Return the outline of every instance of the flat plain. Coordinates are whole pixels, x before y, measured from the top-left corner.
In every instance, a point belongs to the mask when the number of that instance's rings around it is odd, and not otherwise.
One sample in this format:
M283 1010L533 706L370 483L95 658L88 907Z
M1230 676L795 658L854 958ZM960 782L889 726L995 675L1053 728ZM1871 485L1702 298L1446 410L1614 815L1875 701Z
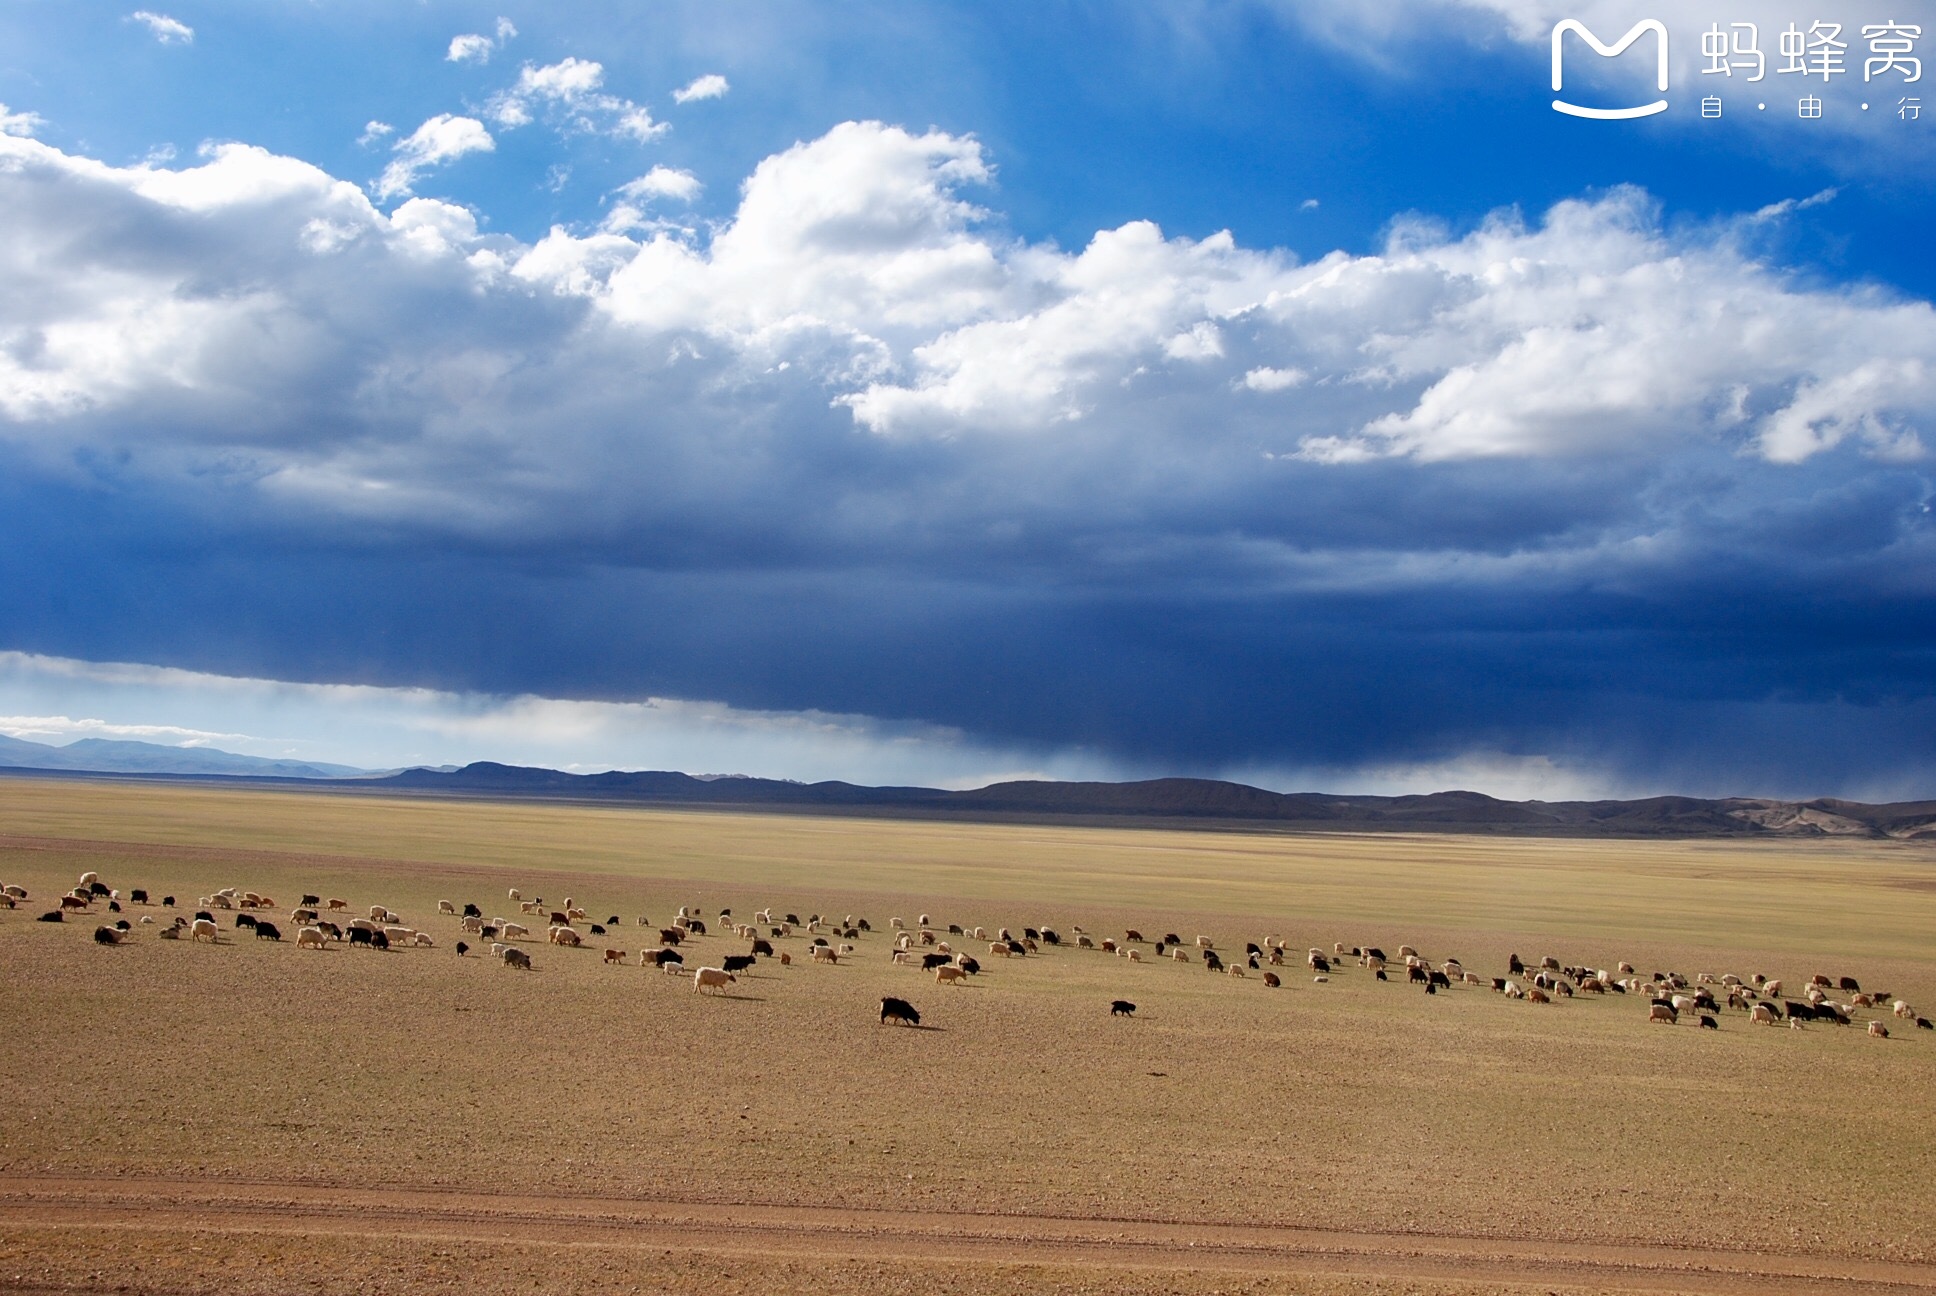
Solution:
M1319 984L1301 964L1306 946L1409 944L1491 978L1513 953L1575 964L1781 977L1792 991L1818 971L1936 1010L1936 856L1927 845L1841 841L1629 841L1012 826L8 778L0 783L0 878L33 896L0 921L0 1289L153 1291L1228 1292L1936 1291L1936 1035L1881 1012L1891 1039L1848 1028L1769 1029L1723 1010L1717 1030L1648 1024L1645 1002L1614 994L1532 1005L1469 986L1431 996L1348 963ZM1279 936L1295 955L1279 988L1146 954L1140 962L1066 944L1020 959L980 955L984 971L959 987L890 961L891 917L939 924L1206 936L1224 953ZM57 925L33 921L85 870L179 904L231 885L274 895L285 941L255 941L223 919L220 945L161 941L144 925L125 946L93 944L102 911ZM688 967L746 949L715 921L720 908L867 917L873 928L837 966L810 964L798 934L721 996L636 964L636 952L685 904L712 928L687 946ZM532 941L530 974L452 949L460 934L440 898L516 918L508 887L623 921L576 951ZM390 953L296 950L286 912L304 892L387 906L439 943ZM881 995L913 1001L922 1029L880 1025Z

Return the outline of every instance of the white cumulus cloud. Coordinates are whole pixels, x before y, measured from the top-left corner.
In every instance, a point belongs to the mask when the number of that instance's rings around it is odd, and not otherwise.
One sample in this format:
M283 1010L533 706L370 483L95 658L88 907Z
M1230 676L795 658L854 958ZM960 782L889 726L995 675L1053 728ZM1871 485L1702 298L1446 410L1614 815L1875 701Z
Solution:
M31 136L46 123L39 114L30 111L12 112L5 103L0 103L0 135L23 137Z
M517 27L507 18L499 17L495 25L495 38L475 33L462 34L451 39L445 60L452 62L487 63L493 54L517 34Z
M0 136L0 282L0 438L25 453L105 462L130 449L136 470L333 516L377 515L466 532L703 525L704 501L758 490L739 466L817 462L856 430L947 447L966 473L1017 471L1018 482L841 508L839 526L864 532L970 499L1026 497L1035 511L1086 513L1094 499L1020 455L1109 463L1121 491L1175 489L1181 472L1199 501L1252 490L1259 451L1301 473L1375 459L1420 465L1462 459L1653 461L1687 450L1795 466L1843 452L1891 463L1920 457L1936 424L1936 316L1928 302L1865 286L1795 280L1743 249L1752 214L1704 229L1671 227L1637 190L1566 202L1532 222L1506 213L1463 235L1405 225L1377 253L1300 260L1220 234L1189 240L1133 220L1072 249L1018 240L973 199L994 176L982 146L970 137L854 121L760 161L728 220L702 231L616 221L591 234L557 228L533 243L483 232L471 211L419 197L384 215L353 187L297 160L231 144L184 168L110 166L16 136ZM401 198L424 169L492 146L481 122L442 115L402 140L377 194ZM681 198L697 181L667 167L647 172L620 199ZM225 256L203 257L172 233L181 212L192 210ZM763 518L794 517L803 506L764 506ZM757 454L722 447L770 436Z
M475 33L453 36L447 51L446 62L473 62L481 64L487 62L495 49L494 42L489 38Z
M1250 390L1260 392L1277 392L1291 389L1302 384L1307 376L1302 370L1291 368L1274 368L1266 366L1260 366L1246 372L1243 377L1243 386Z
M129 15L129 20L144 25L159 43L166 45L193 43L194 33L192 28L176 19L167 15L141 9Z
M730 86L727 78L719 74L705 74L673 92L674 101L680 104L724 97L728 93Z
M697 177L690 171L655 165L649 172L619 187L617 192L628 198L639 200L648 200L656 198L669 198L682 202L690 202L701 192L702 186Z
M473 153L494 151L494 140L481 122L475 119L444 113L428 119L394 146L396 157L385 169L373 189L379 198L386 199L408 194L423 172Z
M642 142L662 136L670 127L655 120L647 107L604 91L605 69L599 62L570 56L550 65L525 64L513 86L493 97L486 108L494 122L508 130L526 125L543 114L561 128L574 132L609 134Z

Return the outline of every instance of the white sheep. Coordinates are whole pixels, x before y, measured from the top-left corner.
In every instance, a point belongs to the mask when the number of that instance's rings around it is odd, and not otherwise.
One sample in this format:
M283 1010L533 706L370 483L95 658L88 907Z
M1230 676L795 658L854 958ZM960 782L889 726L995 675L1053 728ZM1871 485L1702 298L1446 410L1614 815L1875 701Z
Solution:
M693 981L695 994L709 987L723 991L725 986L736 983L736 976L721 969L703 966L695 971ZM816 947L817 950L826 947Z
M447 900L439 900L437 903L437 911L441 914L446 914L455 915L457 911L453 903Z
M193 923L191 929L191 940L200 940L205 939L212 943L219 943L219 931L214 922L206 919L196 919Z
M297 949L312 948L321 950L326 948L326 936L319 927L304 927L297 932Z

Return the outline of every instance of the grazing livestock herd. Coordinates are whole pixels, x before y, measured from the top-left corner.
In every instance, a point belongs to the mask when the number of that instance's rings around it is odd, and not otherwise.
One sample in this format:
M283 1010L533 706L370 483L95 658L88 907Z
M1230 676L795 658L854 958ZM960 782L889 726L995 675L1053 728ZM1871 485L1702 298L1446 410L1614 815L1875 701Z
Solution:
M1922 1031L1936 1028L1908 1002L1886 990L1864 989L1855 976L1812 974L1798 992L1766 974L1641 972L1624 960L1611 969L1508 955L1504 976L1482 975L1453 957L1429 959L1409 943L1389 955L1380 946L1336 944L1307 949L1301 958L1317 986L1354 970L1376 981L1418 987L1423 993L1482 992L1530 1005L1624 997L1644 1006L1646 1022L1714 1029L1731 1014L1748 1024L1803 1029L1805 1024L1864 1025L1866 1037L1888 1040L1890 1019ZM970 945L990 957L1030 959L1059 948L1116 957L1125 965L1164 958L1236 979L1258 971L1263 989L1282 989L1281 970L1297 959L1284 940L1271 935L1225 955L1203 934L1187 943L1173 931L1153 940L1134 928L1117 937L1096 937L1079 926L991 927L941 924L922 912L913 924L892 917L882 939L891 962L933 975L938 986L965 986L983 970ZM665 927L638 916L635 922L652 938L636 955L636 966L690 977L694 993L726 994L765 960L788 967L794 960L775 941L806 940L809 964L837 965L856 956L875 930L865 918L759 910L743 923L728 908L717 911L718 937L743 942L745 950L687 970L687 955L710 930L695 906L683 906ZM174 895L152 902L146 889L115 890L90 870L38 920L57 924L74 915L141 913L136 923L123 916L95 927L92 938L100 946L122 945L150 926L158 939L220 944L225 935L216 913L232 914L230 938L283 943L275 899L258 891L228 886L198 897L192 915L175 911ZM570 896L554 907L513 887L507 897L529 923L486 915L477 903L437 902L437 914L455 925L454 937L474 936L504 967L531 972L533 930L543 921L545 942L562 950L589 949L586 936L612 939L624 928L617 913L598 923ZM405 922L384 904L374 904L352 919L348 900L305 894L288 913L298 951L328 952L332 947L387 952L438 947L438 938ZM919 1027L921 1014L905 998L882 997L879 1021ZM25 886L0 885L0 909L12 910L32 898ZM601 944L603 964L624 967L631 958L626 950ZM1111 1016L1134 1017L1137 1005L1119 998L1108 1006ZM469 941L454 939L459 958L470 954Z

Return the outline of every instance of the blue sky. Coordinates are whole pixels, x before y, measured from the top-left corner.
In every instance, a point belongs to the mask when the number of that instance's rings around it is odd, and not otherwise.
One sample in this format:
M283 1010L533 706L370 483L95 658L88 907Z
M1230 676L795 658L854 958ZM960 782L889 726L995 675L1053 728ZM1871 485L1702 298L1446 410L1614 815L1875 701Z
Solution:
M1927 796L1932 786L1930 447L1936 410L1936 265L1928 246L1936 125L1907 111L1919 88L1863 24L1936 25L1931 3L1852 17L1798 2L1673 5L1670 109L1638 122L1586 122L1551 111L1550 31L1573 16L1610 41L1652 11L1628 0L1076 4L174 4L151 8L27 0L0 12L0 682L0 731L47 740L115 733L370 765L486 759L964 784L1004 775L1224 774L1279 787L1590 795L1653 792ZM1654 98L1646 47L1607 61L1573 45L1567 93L1606 107ZM1702 32L1751 22L1765 77L1705 72ZM1841 74L1782 74L1781 33L1790 26Z

